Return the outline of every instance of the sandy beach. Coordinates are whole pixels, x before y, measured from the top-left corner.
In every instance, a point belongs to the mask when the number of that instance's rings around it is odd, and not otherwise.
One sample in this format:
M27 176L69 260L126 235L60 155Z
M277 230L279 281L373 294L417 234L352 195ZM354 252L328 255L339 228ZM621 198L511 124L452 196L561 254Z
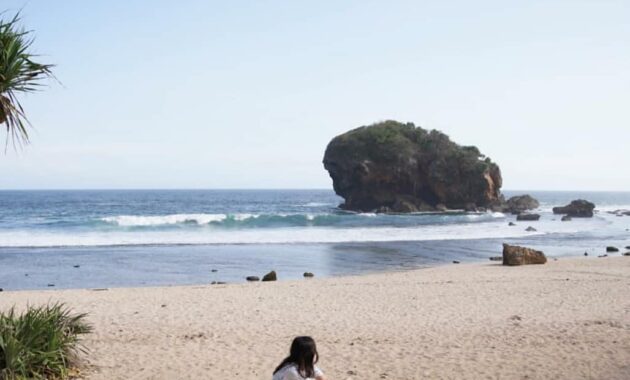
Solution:
M270 379L272 370L288 350L291 339L297 335L312 335L318 343L321 358L320 366L331 379L629 379L630 372L630 257L552 259L547 265L504 267L496 263L461 264L404 272L296 281L177 287L94 290L21 291L0 293L0 308L57 301L65 302L77 311L86 312L96 331L84 341L91 351L84 374L89 379Z

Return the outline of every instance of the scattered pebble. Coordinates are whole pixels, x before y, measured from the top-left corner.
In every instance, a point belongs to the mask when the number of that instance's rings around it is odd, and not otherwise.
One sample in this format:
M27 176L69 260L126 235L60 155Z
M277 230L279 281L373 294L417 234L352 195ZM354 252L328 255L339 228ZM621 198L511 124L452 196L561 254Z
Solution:
M164 308L168 305L165 304L162 304L161 307Z

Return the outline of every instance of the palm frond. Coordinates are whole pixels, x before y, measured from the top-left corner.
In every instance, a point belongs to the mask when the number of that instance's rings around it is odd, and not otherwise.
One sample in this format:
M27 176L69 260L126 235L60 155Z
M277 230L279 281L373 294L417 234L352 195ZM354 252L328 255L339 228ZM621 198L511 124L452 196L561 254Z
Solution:
M0 19L0 125L4 123L7 133L6 145L11 140L14 147L23 145L29 142L28 130L30 123L19 101L17 95L21 93L29 93L39 90L43 85L43 80L54 77L51 70L54 65L35 62L38 56L29 52L33 42L32 31L19 27L20 17L19 12L8 20ZM6 13L0 13L1 18Z

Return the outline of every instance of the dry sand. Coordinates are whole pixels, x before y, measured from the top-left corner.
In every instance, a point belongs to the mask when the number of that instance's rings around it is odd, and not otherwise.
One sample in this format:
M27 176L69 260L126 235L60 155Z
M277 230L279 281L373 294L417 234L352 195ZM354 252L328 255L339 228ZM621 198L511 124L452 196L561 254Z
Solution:
M291 339L297 335L312 335L317 341L321 357L320 366L331 379L630 379L630 257L563 259L539 266L505 267L494 263L452 265L415 271L351 277L280 282L181 287L54 291L0 292L0 308L57 301L66 302L76 310L88 312L96 331L84 341L91 350L86 376L90 379L269 379L273 368L286 355Z

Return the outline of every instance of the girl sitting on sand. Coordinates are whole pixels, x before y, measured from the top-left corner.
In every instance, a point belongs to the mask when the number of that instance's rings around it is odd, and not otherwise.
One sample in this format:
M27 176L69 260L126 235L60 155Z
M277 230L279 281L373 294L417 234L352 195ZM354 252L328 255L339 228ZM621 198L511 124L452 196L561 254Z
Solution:
M273 373L273 380L326 380L322 371L315 365L318 360L318 355L315 342L311 337L305 336L295 337L292 343L289 356L283 360Z

